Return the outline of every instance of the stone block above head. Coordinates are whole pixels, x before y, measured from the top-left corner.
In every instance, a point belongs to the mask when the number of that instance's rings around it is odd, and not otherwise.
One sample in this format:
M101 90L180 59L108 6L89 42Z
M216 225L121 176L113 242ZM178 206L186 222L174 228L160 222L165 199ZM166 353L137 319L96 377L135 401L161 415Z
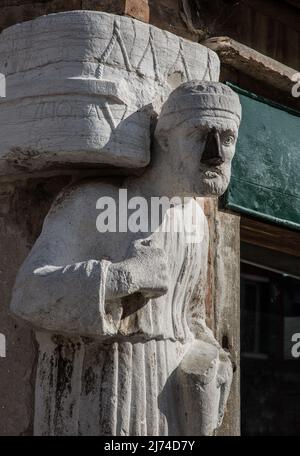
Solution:
M0 99L0 176L21 176L44 171L60 172L67 169L96 168L117 168L128 174L146 166L150 159L151 125L166 98L173 89L183 82L195 79L217 81L219 77L219 60L215 53L202 45L188 41L152 26L127 17L88 11L74 11L43 16L31 21L9 27L0 34L0 72L5 76L6 96Z

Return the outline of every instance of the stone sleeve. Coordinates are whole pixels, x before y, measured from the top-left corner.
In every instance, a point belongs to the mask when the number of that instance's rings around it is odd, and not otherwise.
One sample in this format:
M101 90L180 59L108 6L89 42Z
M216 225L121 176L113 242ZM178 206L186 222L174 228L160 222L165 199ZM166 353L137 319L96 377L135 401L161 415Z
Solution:
M107 273L110 262L106 261L91 260L63 266L46 265L28 272L31 268L26 267L27 272L19 275L14 288L11 309L13 313L29 322L38 328L61 333L94 337L111 336L116 333L119 319L119 312L113 310L113 304L110 304L110 310L106 312L105 303L105 285Z

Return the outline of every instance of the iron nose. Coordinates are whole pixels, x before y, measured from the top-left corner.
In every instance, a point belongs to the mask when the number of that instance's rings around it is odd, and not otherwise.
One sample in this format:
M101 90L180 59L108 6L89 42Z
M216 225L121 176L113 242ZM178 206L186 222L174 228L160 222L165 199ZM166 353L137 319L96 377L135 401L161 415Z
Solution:
M205 147L201 159L201 163L210 166L216 166L221 165L225 161L223 156L221 142L219 133L216 128L212 128L207 135Z

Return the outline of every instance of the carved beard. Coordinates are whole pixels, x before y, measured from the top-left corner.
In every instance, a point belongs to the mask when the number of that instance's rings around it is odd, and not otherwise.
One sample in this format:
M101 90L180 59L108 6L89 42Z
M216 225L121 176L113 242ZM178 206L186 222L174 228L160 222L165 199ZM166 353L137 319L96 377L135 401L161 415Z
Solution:
M219 168L216 170L210 169L202 170L201 174L201 185L200 183L201 191L201 195L206 196L218 197L222 195L226 190L229 184L230 178L230 169L225 169L223 170ZM216 177L206 177L206 173L217 173Z

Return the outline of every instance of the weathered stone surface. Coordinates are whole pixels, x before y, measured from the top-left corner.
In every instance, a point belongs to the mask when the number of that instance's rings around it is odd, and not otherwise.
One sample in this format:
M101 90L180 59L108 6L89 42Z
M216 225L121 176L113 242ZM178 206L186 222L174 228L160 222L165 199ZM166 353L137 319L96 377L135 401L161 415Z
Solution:
M82 10L102 11L103 12L121 15L128 15L144 22L148 22L165 30L175 33L180 36L197 41L198 35L189 31L182 17L183 9L181 4L181 0L86 0L50 0L46 1L34 0L21 0L17 2L7 0L4 4L1 10L0 25L0 31L16 23L27 21L43 15L67 11Z
M31 20L44 15L59 12L77 10L81 9L82 0L53 0L45 1L35 0L31 1L27 0L20 0L19 2L9 1L9 0L1 7L0 28L1 31L6 28L12 25ZM115 12L119 15L118 11Z
M22 0L18 1L10 0L7 1L3 0L1 3L1 7L0 30L8 27L14 24L34 19L34 18L48 14L67 11L82 10L86 10L99 11L121 15L127 15L144 22L149 22L149 9L148 0L60 0Z
M199 196L218 197L225 191L230 178L231 161L234 154L241 112L238 97L230 88L219 83L193 81L181 85L171 93L160 114L154 134L154 154L152 164L141 177L126 179L120 186L99 180L66 188L60 195L47 216L40 236L18 274L11 305L13 312L30 323L38 330L39 354L36 388L35 433L45 435L212 435L221 424L232 380L232 368L229 358L205 323L206 277L209 239L207 222L199 204L194 198ZM141 197L149 204L152 197L177 197L177 203L162 214L162 220L142 231L119 230L98 233L96 222L99 197L105 197L118 204L119 187L127 189L128 198ZM218 316L224 315L230 305L227 289L221 295L226 301ZM181 223L182 230L174 230L171 219ZM230 267L223 262L218 268ZM142 215L148 214L148 204Z
M204 41L203 44L218 53L222 64L226 65L247 75L265 83L275 88L285 92L291 93L292 89L295 84L295 80L293 80L296 70L286 66L228 37L215 37Z
M274 6L274 0L244 0L240 2L233 0L147 0L85 0L20 0L19 2L7 0L2 2L0 21L0 30L17 23L29 20L42 15L64 11L87 9L123 15L127 14L140 20L145 21L183 37L195 41L217 36L228 36L264 54L293 68L299 69L300 64L298 47L300 28L298 0L283 1L277 0Z
M97 166L110 165L121 168L135 169L146 166L149 161L151 123L169 92L183 81L194 79L218 80L219 62L215 53L200 45L192 43L171 34L129 18L94 12L77 11L46 16L6 29L0 36L0 72L6 75L7 97L0 100L0 174L5 175L68 167Z
M148 0L127 0L125 7L125 14L132 17L143 21L144 22L149 23L150 13Z
M34 409L34 390L37 355L37 344L32 329L21 320L16 320L9 310L9 304L14 281L17 271L29 252L41 229L44 218L57 194L68 182L69 178L55 177L46 181L35 179L25 182L1 183L0 192L0 292L1 299L0 306L0 332L6 336L6 358L0 358L0 436L21 435L32 435L33 431Z
M149 22L149 7L148 0L116 0L112 2L111 0L83 0L80 9L87 10L101 11L109 13L119 14L120 15L124 14L147 23Z
M227 36L249 47L286 65L299 70L300 65L299 42L300 31L299 10L284 1L275 0L244 0L240 2L233 0L181 0L183 8L183 18L190 33L195 32L195 36L202 40L206 38L220 36Z
M207 324L224 350L229 351L234 371L233 379L224 417L222 424L215 435L233 436L240 435L240 320L239 316L240 310L240 237L240 216L221 211L219 200L204 197L203 208L208 222L210 242L208 256L208 265L205 302Z
M240 247L239 228L240 216L216 210L214 222L215 226L214 235L211 239L213 252L215 256L214 269L214 320L215 336L224 350L229 351L234 368L233 380L222 427L217 431L217 435L240 435L240 372L239 368L240 360L240 288Z

